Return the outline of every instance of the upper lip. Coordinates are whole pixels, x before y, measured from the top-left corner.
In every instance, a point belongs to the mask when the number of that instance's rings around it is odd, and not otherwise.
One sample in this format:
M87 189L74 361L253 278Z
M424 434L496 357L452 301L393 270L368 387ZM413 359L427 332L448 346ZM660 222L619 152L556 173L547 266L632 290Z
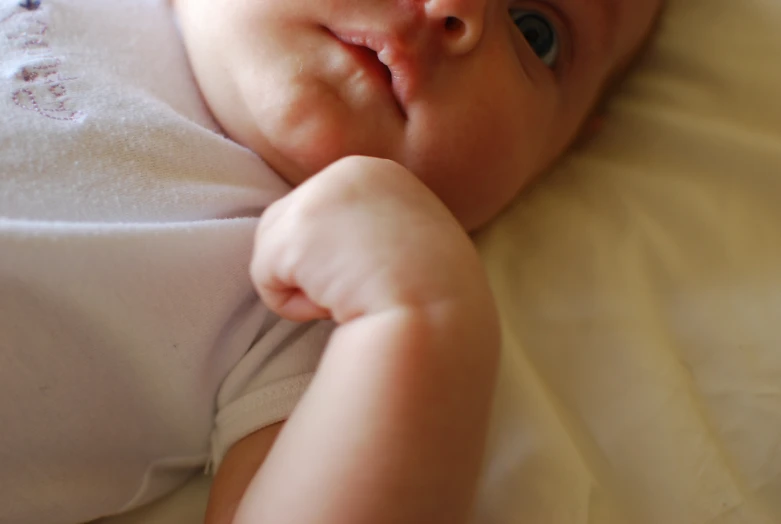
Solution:
M414 63L408 54L403 53L403 46L388 36L363 32L341 32L329 30L337 39L346 44L366 48L374 52L381 63L386 66L390 73L391 83L391 89L402 113L407 117L407 109L416 78L414 72Z

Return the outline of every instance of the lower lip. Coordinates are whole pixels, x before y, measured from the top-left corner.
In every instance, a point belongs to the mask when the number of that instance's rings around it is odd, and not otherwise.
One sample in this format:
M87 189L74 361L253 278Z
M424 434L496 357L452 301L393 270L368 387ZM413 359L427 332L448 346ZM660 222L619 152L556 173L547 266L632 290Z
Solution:
M336 34L327 30L370 76L372 78L381 83L383 88L390 94L402 116L406 119L407 114L396 91L395 82L388 67L379 60L376 53L372 50L366 47L352 44L345 41Z
M379 61L375 52L368 48L345 43L340 40L342 45L361 66L365 70L374 77L382 81L383 84L390 89L392 89L392 78L387 67Z

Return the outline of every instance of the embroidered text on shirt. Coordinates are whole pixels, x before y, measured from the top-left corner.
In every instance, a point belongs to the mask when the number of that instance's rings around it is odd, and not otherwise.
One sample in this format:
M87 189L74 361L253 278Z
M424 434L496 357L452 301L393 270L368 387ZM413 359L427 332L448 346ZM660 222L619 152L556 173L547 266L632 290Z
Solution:
M6 34L6 38L16 47L29 57L28 63L21 67L16 76L18 83L22 85L11 94L11 98L15 104L22 109L34 112L48 119L64 121L78 121L84 116L82 112L72 109L68 94L68 82L76 79L76 77L66 77L61 74L62 60L50 54L50 46L47 38L48 24L40 19L41 13L35 10L41 5L33 0L29 11L18 11L0 21L0 35L5 32L3 26L14 24ZM27 8L24 2L21 6Z

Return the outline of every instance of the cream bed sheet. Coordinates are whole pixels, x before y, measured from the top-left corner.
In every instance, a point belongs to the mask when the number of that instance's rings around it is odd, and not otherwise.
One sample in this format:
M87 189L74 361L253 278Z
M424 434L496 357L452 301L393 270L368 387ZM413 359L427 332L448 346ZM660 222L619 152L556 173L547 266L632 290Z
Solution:
M505 349L488 457L477 508L479 524L750 524L781 523L781 3L777 0L671 0L656 44L611 105L608 127L598 139L574 154L478 239L504 316ZM170 498L133 515L109 520L111 524L180 524L200 522L209 483L201 477Z
M704 524L709 523L781 523L781 39L781 2L770 0L680 0L671 3L656 46L611 107L610 125L601 138L570 157L556 173L524 198L480 240L504 314L506 333L505 381L496 416L495 449L488 466L479 522Z

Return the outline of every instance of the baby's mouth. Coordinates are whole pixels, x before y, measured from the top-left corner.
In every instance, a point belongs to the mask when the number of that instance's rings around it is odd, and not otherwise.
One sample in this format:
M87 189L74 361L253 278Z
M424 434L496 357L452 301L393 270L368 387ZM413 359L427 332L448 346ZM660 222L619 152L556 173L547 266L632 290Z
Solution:
M350 44L349 44L362 62L367 67L381 76L386 82L391 89L393 86L393 79L392 74L388 66L383 63L378 57L378 53L368 47Z
M409 72L407 67L401 67L405 64L399 60L393 48L381 38L360 34L338 34L326 28L329 33L349 49L349 50L362 65L385 82L403 118L407 120L407 113L405 107L405 102L409 89Z

